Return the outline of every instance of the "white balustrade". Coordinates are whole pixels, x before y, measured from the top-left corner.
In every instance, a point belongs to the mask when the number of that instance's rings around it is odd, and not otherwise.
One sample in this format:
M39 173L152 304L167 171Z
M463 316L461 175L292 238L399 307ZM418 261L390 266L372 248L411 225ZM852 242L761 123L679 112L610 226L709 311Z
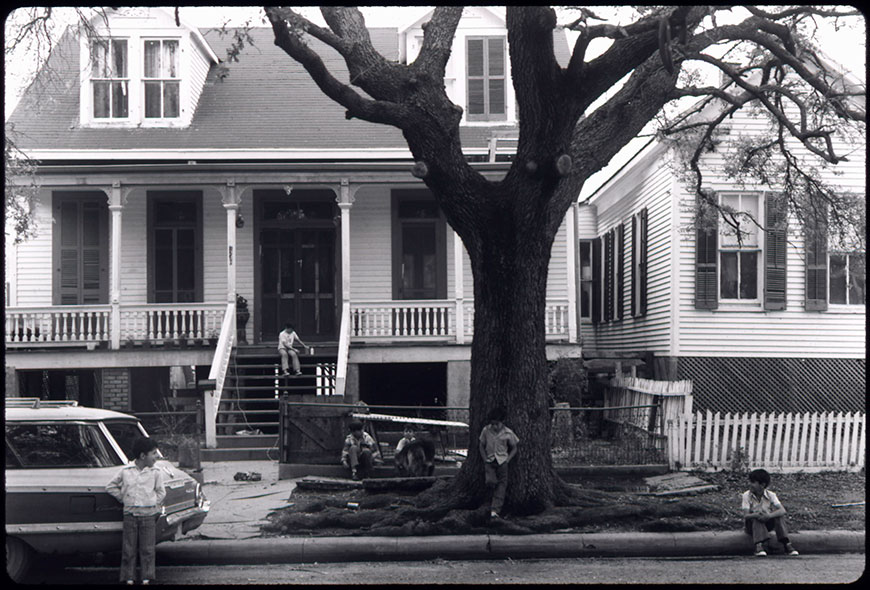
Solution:
M412 340L441 339L455 339L455 324L456 302L445 300L410 300L408 301L378 301L352 302L350 312L350 326L352 339ZM567 301L547 301L545 313L545 328L547 337L556 338L568 338L568 328L569 306ZM473 336L474 302L466 300L462 306L464 336Z
M219 336L226 303L173 303L167 304L123 305L120 310L121 320L121 341L154 341L188 339L215 339Z
M108 341L110 334L110 305L66 305L46 307L10 307L5 309L5 342L9 346L74 344L79 343L90 344Z

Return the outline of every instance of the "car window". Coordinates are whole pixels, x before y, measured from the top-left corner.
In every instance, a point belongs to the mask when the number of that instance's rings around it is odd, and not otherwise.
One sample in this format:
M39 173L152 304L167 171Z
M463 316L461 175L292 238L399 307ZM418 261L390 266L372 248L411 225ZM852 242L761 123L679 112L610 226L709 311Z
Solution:
M15 423L6 423L5 439L6 447L6 468L100 467L122 465L122 461L96 424L70 422L54 423Z
M137 422L128 421L104 421L105 425L128 459L133 460L134 458L132 451L134 441L138 438L144 436L142 430Z

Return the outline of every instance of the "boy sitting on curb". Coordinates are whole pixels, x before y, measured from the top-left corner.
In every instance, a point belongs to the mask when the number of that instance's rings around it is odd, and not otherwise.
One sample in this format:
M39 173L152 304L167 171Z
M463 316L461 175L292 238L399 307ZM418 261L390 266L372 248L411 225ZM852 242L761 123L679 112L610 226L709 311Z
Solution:
M768 540L768 532L774 529L778 540L784 547L787 555L795 555L799 554L790 543L784 517L786 512L775 493L767 489L770 482L770 475L765 469L757 469L749 472L750 489L742 494L742 505L745 521L745 532L752 536L755 547L755 556L766 556L765 544Z
M367 433L363 431L363 424L357 420L349 424L348 428L350 433L346 436L340 462L347 468L351 470L351 475L353 480L365 479L371 472L376 458L380 458L380 452L373 438Z

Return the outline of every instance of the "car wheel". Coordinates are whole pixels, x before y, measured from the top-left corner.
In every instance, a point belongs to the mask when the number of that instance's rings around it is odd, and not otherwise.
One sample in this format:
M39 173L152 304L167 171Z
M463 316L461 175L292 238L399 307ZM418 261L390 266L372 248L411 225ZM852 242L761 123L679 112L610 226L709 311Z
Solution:
M7 573L14 582L18 583L22 581L26 575L31 565L33 554L33 550L25 543L18 538L6 536L6 561Z

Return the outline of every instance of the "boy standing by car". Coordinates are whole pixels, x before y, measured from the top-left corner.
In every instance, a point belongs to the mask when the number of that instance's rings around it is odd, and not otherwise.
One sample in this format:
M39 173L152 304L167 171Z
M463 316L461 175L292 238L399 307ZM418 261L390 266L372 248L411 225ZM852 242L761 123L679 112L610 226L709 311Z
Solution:
M505 413L502 409L495 408L488 415L488 424L482 428L479 438L479 451L484 461L486 487L493 490L490 518L498 518L504 501L507 486L508 474L508 465L517 452L518 437L511 429L504 425Z
M749 472L750 489L742 494L742 508L745 520L745 532L751 535L755 544L755 556L766 556L765 544L768 540L769 530L775 530L778 541L784 546L786 554L791 555L799 554L790 543L784 517L786 512L775 493L767 489L770 483L770 475L765 469L757 469Z
M107 492L123 504L123 522L122 555L120 571L120 581L132 586L134 579L138 554L142 584L147 584L155 578L155 562L156 522L161 512L161 506L166 494L163 472L153 466L158 458L158 444L151 438L141 437L134 442L132 450L134 461L123 467L106 487Z

